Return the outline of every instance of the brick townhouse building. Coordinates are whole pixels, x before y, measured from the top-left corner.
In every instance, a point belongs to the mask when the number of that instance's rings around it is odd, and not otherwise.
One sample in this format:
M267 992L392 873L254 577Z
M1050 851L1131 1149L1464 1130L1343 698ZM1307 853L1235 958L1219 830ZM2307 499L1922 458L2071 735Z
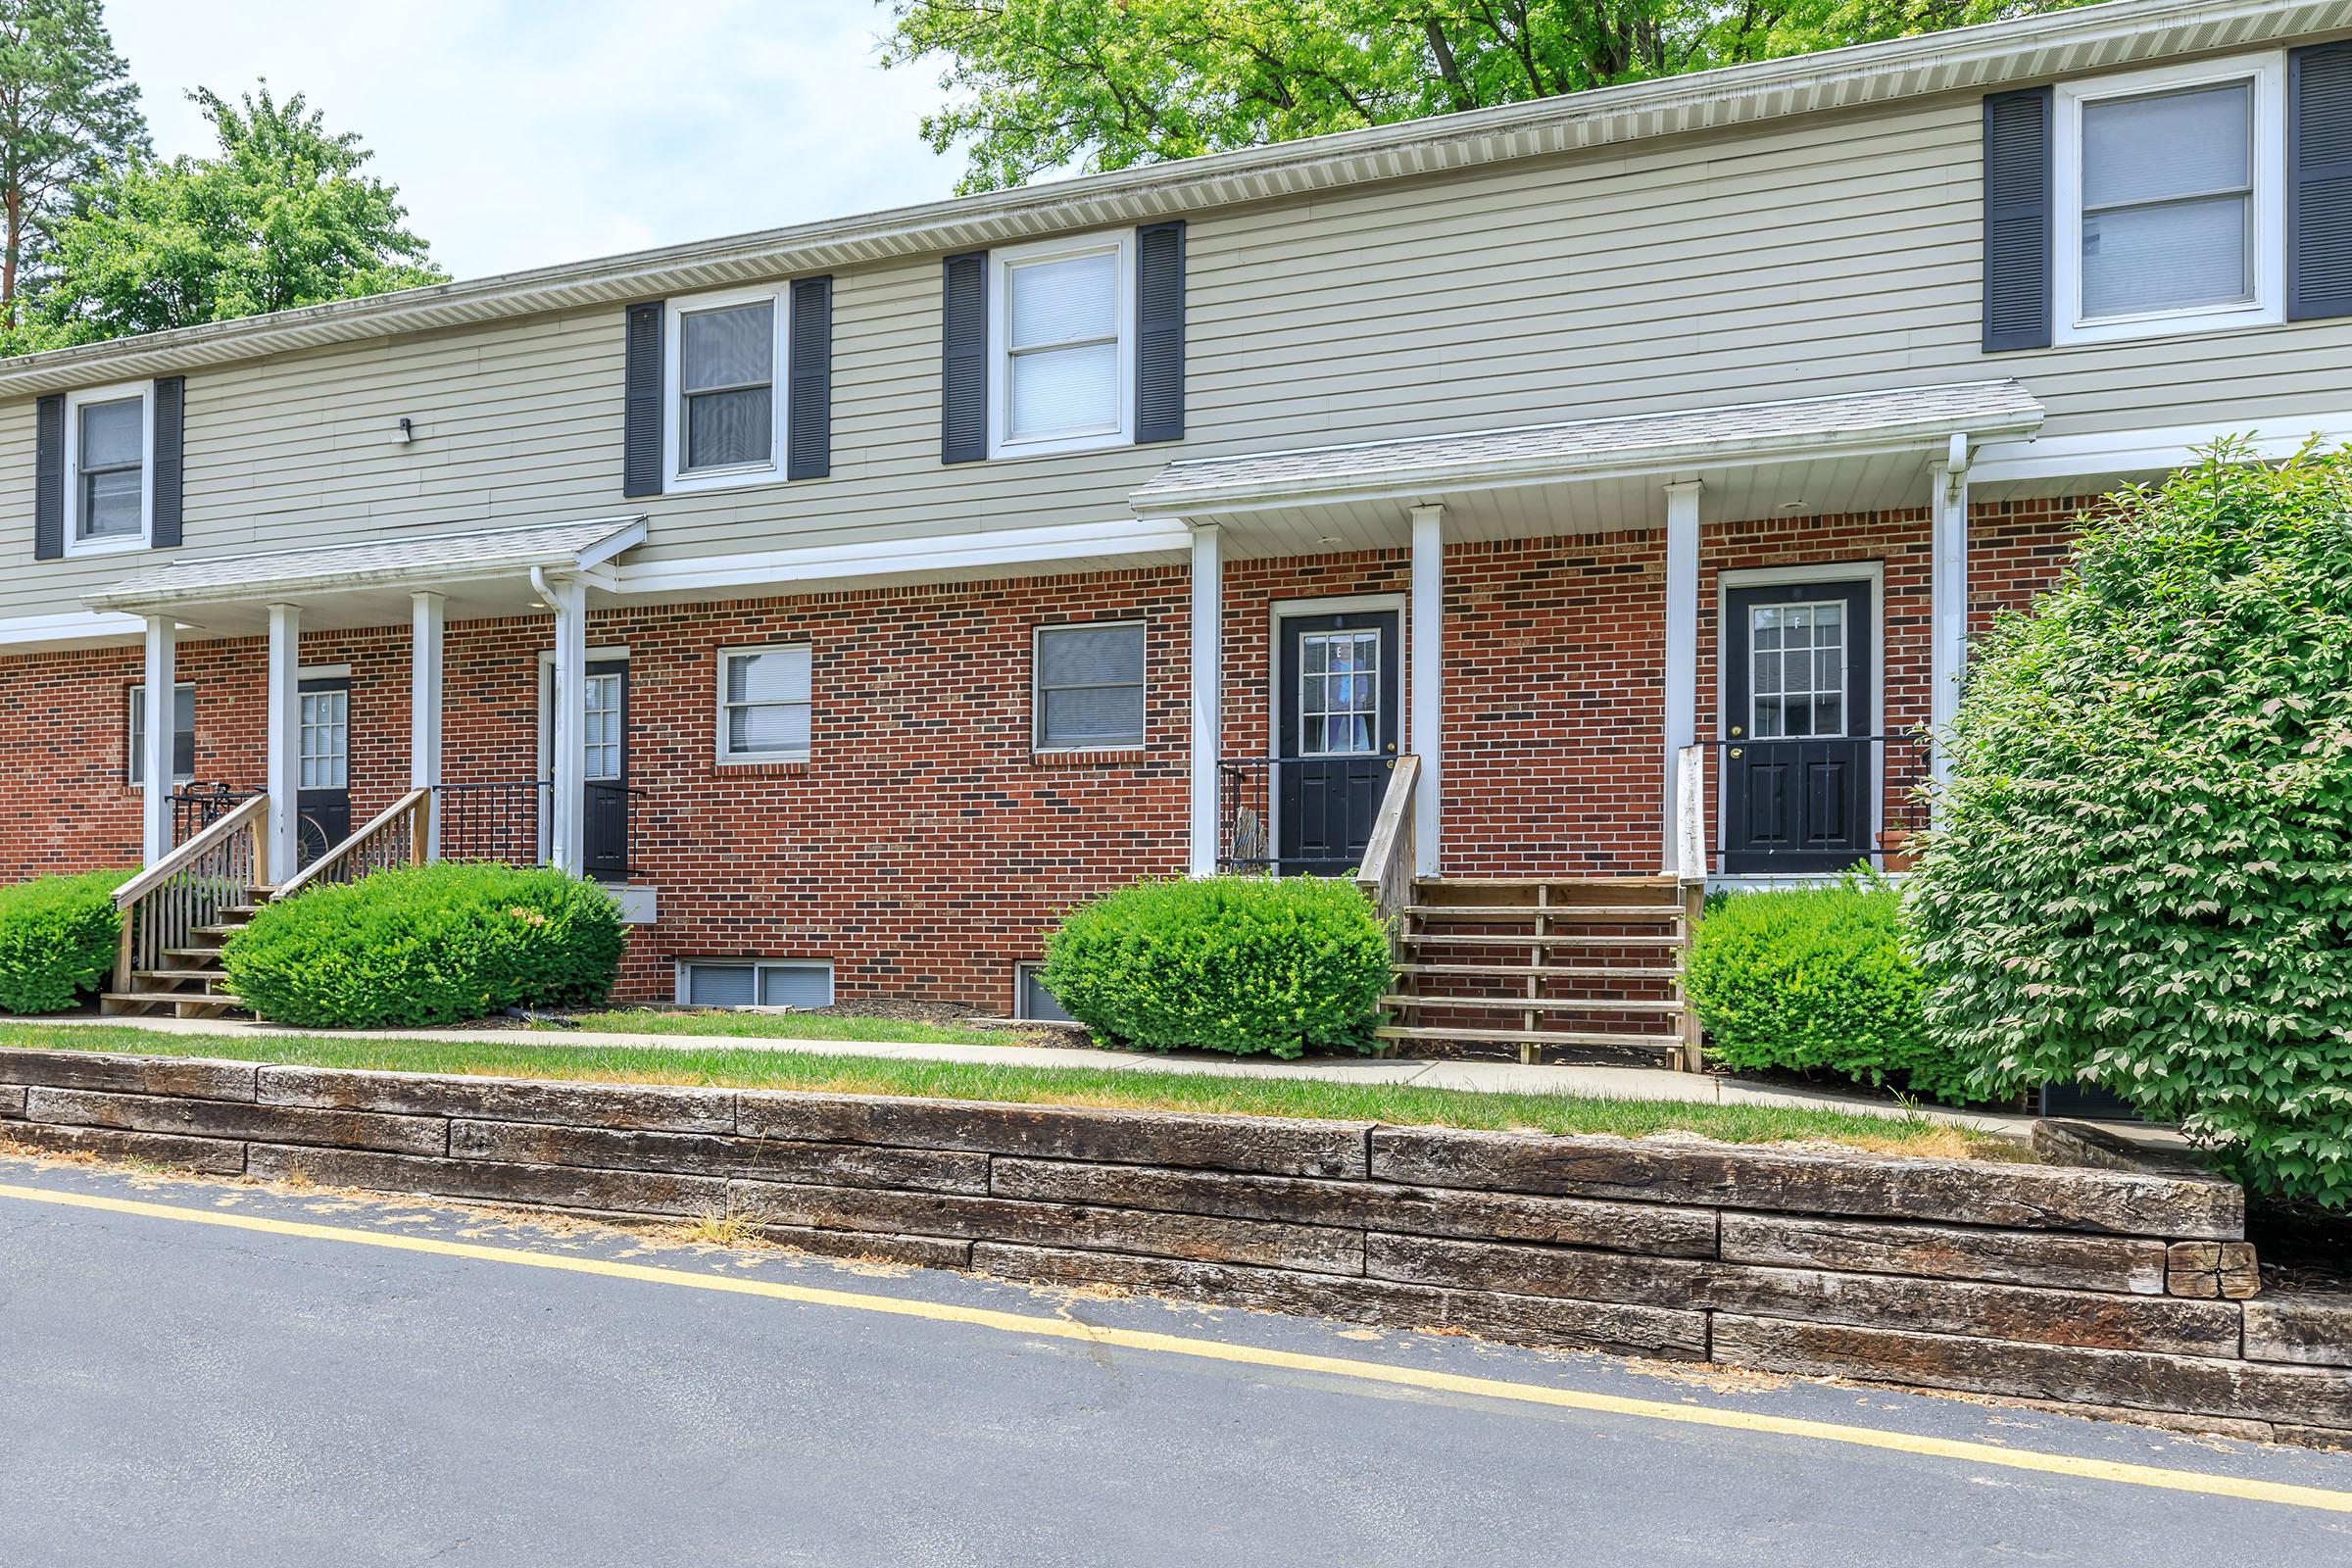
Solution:
M1361 862L1385 805L1403 814L1424 886L1495 887L1508 906L1672 874L1694 820L1710 880L1814 875L1898 851L1973 634L2050 579L2085 501L2235 433L2270 455L2352 432L2352 9L2338 0L2125 0L2116 4L0 362L0 727L11 756L0 853L7 876L164 858L229 808L260 824L278 882L417 794L416 853L544 860L611 883L633 921L623 994L728 1004L911 994L1011 1012L1050 1007L1026 976L1058 910L1129 879L1242 866L1332 873Z

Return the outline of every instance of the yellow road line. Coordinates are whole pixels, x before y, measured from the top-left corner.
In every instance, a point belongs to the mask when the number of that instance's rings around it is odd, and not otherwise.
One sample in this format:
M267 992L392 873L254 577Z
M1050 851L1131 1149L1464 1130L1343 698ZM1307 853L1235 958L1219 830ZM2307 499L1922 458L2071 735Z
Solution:
M479 1261L621 1279L924 1320L1106 1347L1344 1378L1426 1391L1725 1430L1806 1439L2059 1476L2352 1514L2352 1492L2226 1476L1738 1410L1690 1405L1090 1324L1065 1319L630 1263L91 1195L0 1184L2 1199Z

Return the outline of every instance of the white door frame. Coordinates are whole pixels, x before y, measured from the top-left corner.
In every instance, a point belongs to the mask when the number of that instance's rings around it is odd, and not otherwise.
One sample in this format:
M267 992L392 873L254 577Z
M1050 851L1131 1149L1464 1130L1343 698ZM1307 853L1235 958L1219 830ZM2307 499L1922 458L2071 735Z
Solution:
M534 780L549 780L552 749L553 682L554 649L540 649L536 661L537 712ZM551 799L548 809L537 812L537 851L541 863L547 863L552 830L553 804ZM582 663L629 660L630 654L625 646L588 647Z

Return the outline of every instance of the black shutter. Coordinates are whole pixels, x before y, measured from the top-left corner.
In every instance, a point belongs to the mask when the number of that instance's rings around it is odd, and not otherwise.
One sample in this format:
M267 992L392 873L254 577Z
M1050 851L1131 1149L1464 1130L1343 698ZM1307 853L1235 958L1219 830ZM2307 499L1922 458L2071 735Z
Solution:
M831 276L796 279L791 286L787 456L787 479L821 478L829 474Z
M2352 316L2352 38L2290 50L2288 83L2287 318L2297 319Z
M63 556L63 476L64 396L52 395L37 399L34 520L34 555L36 560L56 560Z
M184 430L184 376L159 377L154 384L153 453L151 545L155 548L176 548L182 543L183 442Z
M1141 442L1177 441L1185 435L1184 375L1185 336L1185 223L1179 220L1142 226L1138 230L1137 440Z
M2053 215L2051 211L2053 88L2045 87L1986 96L1984 107L1984 199L1983 349L1987 352L2049 347L2051 342Z
M987 459L987 252L981 251L949 256L944 263L943 338L942 462L950 465Z
M624 497L661 496L663 490L663 338L664 303L657 301L631 305L626 310L624 407Z

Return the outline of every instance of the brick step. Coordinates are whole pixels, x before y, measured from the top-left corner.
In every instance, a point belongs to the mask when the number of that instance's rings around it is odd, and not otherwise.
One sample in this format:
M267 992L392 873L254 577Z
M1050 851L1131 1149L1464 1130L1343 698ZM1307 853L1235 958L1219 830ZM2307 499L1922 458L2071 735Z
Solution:
M1633 905L1611 906L1578 905L1440 905L1412 904L1402 911L1410 917L1470 921L1504 919L1528 921L1545 920L1587 923L1637 923L1681 919L1685 911L1680 905Z
M1381 997L1381 1005L1401 1009L1445 1008L1471 1011L1565 1011L1680 1013L1683 1005L1678 998L1643 1001L1608 999L1534 998L1480 995L1470 996L1432 994L1413 995L1394 994Z
M1671 982L1680 978L1681 970L1672 968L1615 968L1599 966L1507 964L1459 964L1416 962L1396 964L1396 972L1410 975L1560 979L1594 979Z

